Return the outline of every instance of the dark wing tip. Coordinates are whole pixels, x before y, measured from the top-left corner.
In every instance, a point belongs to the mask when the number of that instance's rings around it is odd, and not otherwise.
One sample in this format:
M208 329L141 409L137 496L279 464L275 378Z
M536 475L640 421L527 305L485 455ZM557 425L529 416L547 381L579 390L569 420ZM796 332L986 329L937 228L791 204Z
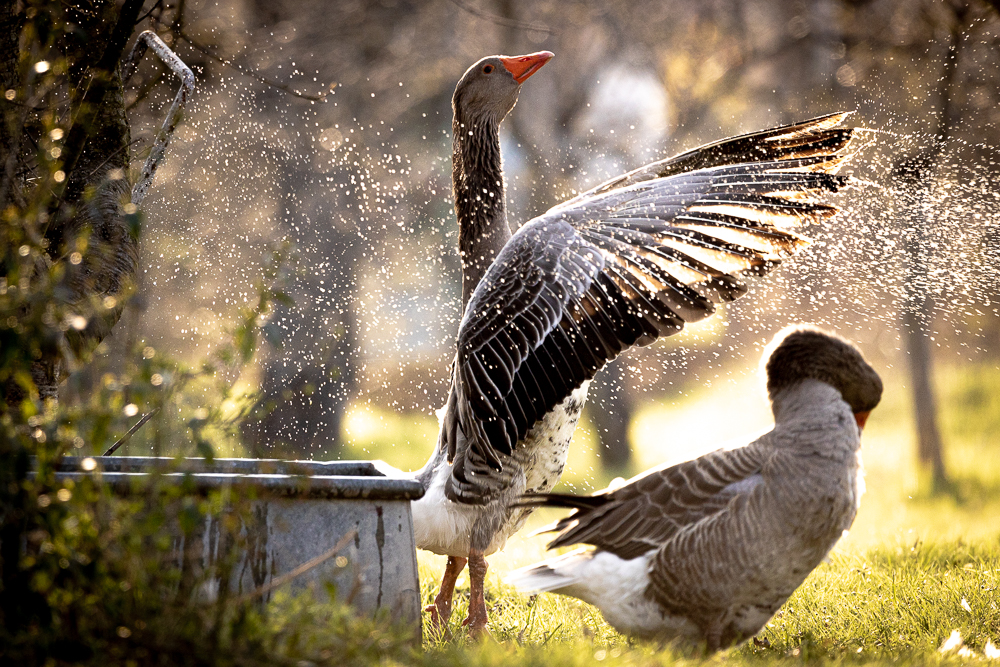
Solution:
M578 509L586 509L598 507L608 502L608 495L602 494L589 496L561 493L528 493L521 496L515 506L522 507L540 507L545 506Z

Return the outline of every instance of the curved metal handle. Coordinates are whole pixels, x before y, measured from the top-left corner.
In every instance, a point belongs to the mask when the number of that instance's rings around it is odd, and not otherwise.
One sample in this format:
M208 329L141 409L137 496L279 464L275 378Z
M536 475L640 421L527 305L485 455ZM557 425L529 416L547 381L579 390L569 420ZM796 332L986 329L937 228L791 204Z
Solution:
M156 136L139 178L132 189L131 201L136 207L141 204L152 182L155 172L165 153L166 148L182 114L183 108L194 88L194 76L192 70L153 32L148 30L141 33L123 67L123 79L127 80L135 70L147 47L151 48L181 80L181 85L175 97L162 126Z

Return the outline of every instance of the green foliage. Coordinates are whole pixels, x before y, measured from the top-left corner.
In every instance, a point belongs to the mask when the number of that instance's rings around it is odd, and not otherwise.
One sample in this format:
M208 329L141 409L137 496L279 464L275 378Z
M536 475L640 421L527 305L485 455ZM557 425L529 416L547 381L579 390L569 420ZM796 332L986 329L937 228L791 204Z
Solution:
M238 437L238 425L253 407L253 397L234 397L233 380L253 358L271 303L288 298L278 289L290 249L282 246L273 252L259 286L255 303L242 311L230 332L230 341L205 360L193 365L181 364L140 342L119 373L104 374L83 401L60 403L42 400L33 381L29 340L48 337L58 341L75 317L92 317L91 304L59 303L59 268L37 264L29 268L32 278L0 299L0 321L18 321L5 330L2 378L18 380L23 395L0 405L2 498L0 535L3 575L0 591L0 662L26 665L46 663L204 665L257 664L369 664L388 654L405 657L412 649L412 638L382 620L358 619L340 605L316 602L308 595L262 603L252 595L234 599L223 585L216 596L206 593L211 582L228 580L238 549L208 568L202 563L198 540L208 515L218 518L227 540L238 546L251 513L251 497L228 489L199 496L188 483L178 484L156 474L123 497L110 491L97 477L58 478L58 462L66 453L103 451L123 427L145 413L156 415L144 429L155 453L171 456L200 455L211 459L219 443ZM24 254L6 244L8 267L22 257L44 257L43 249L34 245ZM45 301L50 317L19 317L36 303ZM86 388L81 372L73 371L67 380L69 387ZM16 228L18 220L8 216L8 231ZM22 229L32 222L21 218Z
M253 409L256 396L237 393L233 383L254 358L262 334L277 342L265 323L274 303L291 303L282 289L291 259L288 245L272 249L256 286L256 299L236 315L225 344L197 363L180 363L140 340L110 371L93 378L86 368L94 349L127 307L132 288L129 266L142 226L141 213L127 200L127 128L114 62L103 73L86 70L98 58L116 57L107 45L116 33L117 2L100 1L83 5L36 1L2 9L5 26L15 29L16 72L5 70L2 100L0 198L0 664L198 665L309 664L363 665L390 655L405 658L413 649L412 635L394 629L386 619L359 619L325 595L283 596L266 603L253 590L235 598L228 586L253 514L253 492L228 489L199 494L190 478L166 477L173 468L169 457L198 455L210 458L239 439L239 425ZM162 468L126 489L109 490L99 475L66 475L58 469L65 454L100 454L143 415L153 415L133 441L169 458ZM208 517L220 526L219 558L206 564L202 536ZM53 391L59 379L73 400L55 401ZM120 261L122 272L103 272ZM6 34L5 55L15 53Z
M81 336L93 321L117 321L129 291L112 296L74 284L74 267L87 266L95 251L86 225L55 247L48 233L54 214L66 219L101 195L100 188L87 188L76 201L59 200L57 184L67 181L59 155L66 122L52 101L71 64L52 49L52 25L41 20L25 22L24 49L21 63L25 84L16 90L17 100L42 110L32 129L39 151L31 165L39 176L32 187L21 187L0 212L0 492L0 664L200 665L261 664L369 664L387 654L406 655L413 639L382 620L357 619L341 606L314 601L309 595L263 603L254 594L234 599L227 587L211 585L229 579L254 499L248 494L225 489L204 495L194 492L190 478L179 484L164 477L169 464L125 495L114 493L96 476L59 476L59 461L66 455L100 453L142 415L154 415L137 437L156 454L172 457L199 455L211 459L219 448L238 439L238 425L252 409L255 397L235 393L234 381L254 357L271 304L289 302L281 289L292 249L283 245L272 250L257 287L257 299L237 315L226 343L197 364L180 363L140 341L115 371L88 379L86 364L97 341ZM202 562L199 539L208 515L220 522L224 540L237 546L209 567ZM43 395L44 381L61 375L76 400L57 402ZM127 207L124 223L133 236L141 230L141 214ZM7 106L3 120L11 128L19 121ZM4 177L4 196L13 182Z

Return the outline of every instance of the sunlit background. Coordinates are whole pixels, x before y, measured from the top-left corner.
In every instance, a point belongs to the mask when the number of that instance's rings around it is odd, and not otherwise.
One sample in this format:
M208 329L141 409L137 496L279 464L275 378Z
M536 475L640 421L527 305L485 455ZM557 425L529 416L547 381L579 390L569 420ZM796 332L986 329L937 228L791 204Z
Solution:
M511 224L522 224L573 193L633 167L719 138L840 110L854 110L848 124L864 128L850 172L857 186L835 200L845 211L827 227L808 230L815 244L765 278L753 280L750 295L685 333L630 353L599 376L571 450L564 488L588 491L651 466L750 439L770 426L770 413L757 370L762 349L774 333L792 322L816 322L858 342L886 382L885 397L864 434L869 493L844 550L888 540L902 545L932 535L978 535L994 531L1000 511L1000 345L998 243L1000 193L995 184L1000 161L1000 16L992 3L953 4L928 0L515 1L237 1L186 3L184 24L165 36L198 74L197 90L146 202L141 289L97 362L113 368L119 351L134 341L193 362L221 343L237 308L251 301L268 248L287 240L298 250L290 290L296 305L275 310L268 325L282 347L263 346L257 364L238 379L241 392L263 391L277 408L237 440L218 442L222 455L305 458L380 458L406 471L421 466L433 447L459 320L460 268L450 190L450 93L466 68L484 55L552 50L557 56L527 83L501 134ZM162 66L148 58L131 83L133 138L140 153L147 146L174 88ZM544 538L517 539L494 572L539 556ZM150 452L141 430L122 453L137 455Z

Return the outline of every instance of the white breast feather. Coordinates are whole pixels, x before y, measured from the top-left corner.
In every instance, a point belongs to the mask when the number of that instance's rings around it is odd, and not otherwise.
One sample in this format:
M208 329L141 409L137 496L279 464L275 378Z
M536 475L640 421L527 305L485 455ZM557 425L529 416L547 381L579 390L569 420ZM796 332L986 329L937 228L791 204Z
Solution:
M449 500L444 493L445 484L451 473L452 467L442 458L441 463L434 472L429 486L425 491L423 497L411 503L411 509L415 543L418 548L444 555L467 557L469 553L472 526L479 514L480 508L476 506L457 503Z
M589 386L589 380L572 392L570 396L543 417L528 433L523 441L517 445L527 454L524 465L526 491L541 492L551 490L559 480L565 466L569 447L585 402Z
M432 477L423 497L411 503L415 542L418 548L444 555L465 557L469 555L471 531L474 523L486 511L506 511L493 505L477 506L453 502L445 496L445 485L453 468L442 458ZM535 424L515 450L515 460L522 468L525 491L541 492L550 490L559 480L565 466L569 446L586 399L589 382L585 382ZM517 510L501 527L485 552L487 556L503 548L508 538L522 526L530 510Z

